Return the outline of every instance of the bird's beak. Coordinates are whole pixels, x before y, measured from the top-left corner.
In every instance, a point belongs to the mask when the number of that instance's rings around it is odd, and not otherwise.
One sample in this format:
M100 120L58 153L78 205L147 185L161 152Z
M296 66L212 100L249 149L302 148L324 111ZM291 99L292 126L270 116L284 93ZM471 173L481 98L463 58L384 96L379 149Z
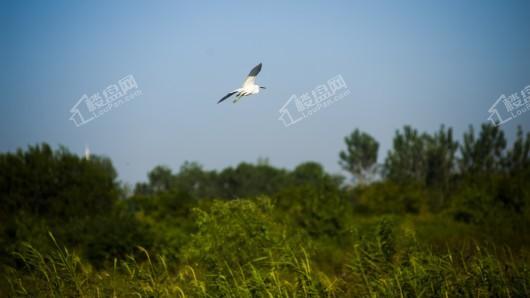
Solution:
M266 87L262 86L259 87L262 89L266 89Z

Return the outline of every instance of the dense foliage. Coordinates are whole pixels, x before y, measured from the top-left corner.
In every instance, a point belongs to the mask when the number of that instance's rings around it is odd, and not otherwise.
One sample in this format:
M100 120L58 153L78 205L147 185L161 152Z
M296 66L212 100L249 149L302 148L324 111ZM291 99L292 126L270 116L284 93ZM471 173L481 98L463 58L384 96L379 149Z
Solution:
M354 177L354 183L349 183L341 176L327 174L319 163L306 162L291 170L275 168L262 159L256 164L244 163L218 171L203 169L199 164L187 162L177 172L160 165L149 172L147 182L137 184L132 192L119 183L111 161L103 157L82 158L63 148L55 150L43 144L0 155L0 296L72 296L93 297L122 296L261 297L359 297L426 297L485 296L530 297L530 134L519 129L515 140L509 146L501 129L484 124L477 135L471 126L458 144L451 129L443 127L433 134L419 132L408 126L396 132L392 148L382 163L377 163L378 142L368 134L357 130L345 138L345 149L339 153L339 164Z

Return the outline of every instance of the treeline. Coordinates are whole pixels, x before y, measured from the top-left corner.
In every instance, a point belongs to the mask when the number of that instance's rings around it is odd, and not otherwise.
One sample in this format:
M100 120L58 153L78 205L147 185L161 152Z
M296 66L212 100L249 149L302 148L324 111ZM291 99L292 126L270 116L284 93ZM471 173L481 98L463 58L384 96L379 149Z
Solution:
M501 128L484 123L477 134L472 126L462 137L459 143L454 136L452 129L442 126L433 134L421 133L409 126L397 131L393 141L393 145L382 163L377 163L379 144L372 136L356 129L344 139L346 148L339 153L339 164L354 177L352 185L344 176L327 174L319 164L312 162L303 163L291 171L270 166L266 160L254 164L242 163L234 168L230 167L221 171L205 170L197 163L185 163L176 174L168 167L158 166L148 173L148 182L136 184L134 196L149 196L169 192L178 193L192 199L217 198L227 199L273 195L281 190L302 185L326 185L341 192L357 210L378 213L408 213L452 211L456 217L468 222L481 221L484 214L478 214L482 208L476 209L473 205L484 206L484 208L499 207L521 214L525 208L527 194L524 190L524 181L528 178L530 159L530 133L525 134L519 126L516 137L510 147ZM466 200L464 192L474 192L479 198Z
M456 141L451 128L442 127L434 134L422 133L408 126L396 132L392 147L382 164L376 164L378 143L370 136L357 130L344 140L348 148L340 153L341 163L344 169L352 173L361 184L376 179L377 183L369 185L358 192L357 203L363 207L375 212L417 213L422 210L436 213L443 211L452 212L454 216L467 222L483 222L492 220L484 218L493 210L504 210L522 215L528 203L528 192L525 185L530 173L530 133L524 133L519 126L514 142L509 146L502 130L498 127L483 124L478 135L472 126L463 136L461 142Z
M347 276L354 271L354 278L360 282L373 278L374 285L379 283L380 274L389 276L411 264L402 262L414 253L421 253L421 258L427 257L422 250L427 247L436 251L462 251L462 244L491 243L509 247L518 257L527 254L530 235L530 134L518 129L514 142L508 143L501 128L483 124L477 134L472 126L458 142L451 129L443 126L433 134L418 131L408 126L396 132L391 149L382 162L378 163L379 144L371 135L357 130L345 137L345 147L338 155L339 163L354 179L328 174L319 163L305 162L291 170L273 167L264 159L254 164L244 163L218 171L204 169L197 163L186 161L177 172L165 166L157 166L148 173L148 181L136 184L132 191L120 183L110 160L101 156L80 157L63 148L55 150L43 144L0 155L0 260L2 272L24 272L27 261L20 252L32 247L45 254L58 249L47 233L52 232L57 242L81 255L83 259L100 270L115 267L116 261L129 258L144 259L146 250L178 266L190 265L203 273L204 278L229 274L227 269L250 265L258 272L268 274L271 264L256 260L283 260L302 248L319 271L330 275ZM365 277L362 258L351 264L358 250L377 252L374 262L391 271L374 268L372 277ZM352 295L374 290L369 283L358 289L348 289Z

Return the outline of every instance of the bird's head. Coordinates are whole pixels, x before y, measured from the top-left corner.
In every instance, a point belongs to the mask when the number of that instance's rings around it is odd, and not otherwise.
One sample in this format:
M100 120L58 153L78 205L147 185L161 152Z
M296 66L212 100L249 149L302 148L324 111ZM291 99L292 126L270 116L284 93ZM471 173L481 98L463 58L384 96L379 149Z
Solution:
M265 89L267 88L263 86L259 86L260 89Z

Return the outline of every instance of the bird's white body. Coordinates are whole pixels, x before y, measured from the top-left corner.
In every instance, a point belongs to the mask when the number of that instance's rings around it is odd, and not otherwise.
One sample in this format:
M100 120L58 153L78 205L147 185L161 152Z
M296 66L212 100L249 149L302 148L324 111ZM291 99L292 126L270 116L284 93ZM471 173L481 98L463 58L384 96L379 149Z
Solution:
M260 92L260 86L257 85L253 83L252 84L242 85L244 86L235 90L234 90L237 94L235 102L236 101L241 97L244 96L247 96L257 94Z
M235 103L240 100L241 96L247 96L251 95L258 94L262 88L264 89L265 87L257 85L255 82L257 74L260 72L262 65L261 63L253 68L245 80L241 88L236 89L229 93L224 97L217 102L219 103L223 101L235 93L236 97L233 102Z

